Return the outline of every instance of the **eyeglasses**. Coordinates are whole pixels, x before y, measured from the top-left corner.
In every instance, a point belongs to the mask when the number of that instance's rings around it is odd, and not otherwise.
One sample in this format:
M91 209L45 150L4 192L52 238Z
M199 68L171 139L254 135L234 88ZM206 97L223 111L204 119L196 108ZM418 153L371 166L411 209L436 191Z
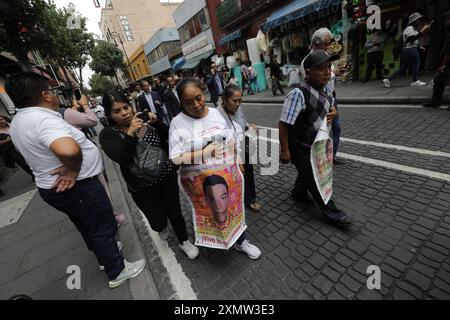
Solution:
M49 88L46 90L44 91L48 91L52 93L54 93L52 94L59 96L57 95L62 95L63 93L61 89L57 88Z

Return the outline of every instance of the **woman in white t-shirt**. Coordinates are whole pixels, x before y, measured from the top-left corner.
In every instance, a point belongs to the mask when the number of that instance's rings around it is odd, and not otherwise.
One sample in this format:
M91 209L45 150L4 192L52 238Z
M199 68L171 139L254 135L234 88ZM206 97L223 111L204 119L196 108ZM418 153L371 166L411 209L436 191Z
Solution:
M181 176L184 168L205 164L213 164L217 162L217 157L223 156L224 159L230 156L234 157L235 147L239 148L234 138L234 132L228 128L226 121L220 113L215 109L206 106L206 99L202 89L201 82L193 78L186 78L179 83L177 87L177 91L180 101L182 112L173 119L169 133L169 157L176 164L181 166ZM262 252L255 246L249 243L246 239L245 231L235 243L235 249L239 251L244 252L252 259L258 259Z

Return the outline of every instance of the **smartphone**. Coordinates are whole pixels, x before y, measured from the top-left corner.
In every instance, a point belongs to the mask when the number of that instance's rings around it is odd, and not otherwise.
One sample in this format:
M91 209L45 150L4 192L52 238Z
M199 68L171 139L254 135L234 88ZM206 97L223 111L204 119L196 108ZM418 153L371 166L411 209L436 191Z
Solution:
M148 110L144 110L138 117L144 121L144 123L146 123L150 121L150 116L149 118Z
M80 89L78 88L79 89L74 89L73 91L75 95L76 100L79 101L81 99L82 95L82 93Z

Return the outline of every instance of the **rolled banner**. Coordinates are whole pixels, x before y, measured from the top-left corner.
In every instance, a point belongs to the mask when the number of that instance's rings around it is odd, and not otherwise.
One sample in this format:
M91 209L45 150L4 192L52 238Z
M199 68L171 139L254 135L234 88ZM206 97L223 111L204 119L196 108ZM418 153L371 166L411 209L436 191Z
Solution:
M310 159L315 182L321 196L325 204L327 204L331 198L333 191L333 140L330 138L329 129L327 125L327 119L325 118L322 123L311 149L311 157Z

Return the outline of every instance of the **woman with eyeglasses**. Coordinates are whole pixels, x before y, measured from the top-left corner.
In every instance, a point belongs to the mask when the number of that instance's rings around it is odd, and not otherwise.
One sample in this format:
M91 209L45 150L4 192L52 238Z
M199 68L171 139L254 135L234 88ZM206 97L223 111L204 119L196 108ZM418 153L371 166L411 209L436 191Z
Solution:
M168 127L157 118L156 114L148 112L149 121L145 123L141 112L135 113L125 96L117 92L107 92L103 98L103 106L110 126L101 131L99 140L102 148L107 156L120 165L121 172L135 203L144 214L153 230L159 233L162 240L168 240L167 220L170 221L179 243L179 248L191 259L196 259L200 251L188 239L185 222L181 212L177 174L177 168L170 159L164 163L162 173L156 181L134 175L130 170L129 166L136 154L136 147L140 139L152 145L168 151Z

